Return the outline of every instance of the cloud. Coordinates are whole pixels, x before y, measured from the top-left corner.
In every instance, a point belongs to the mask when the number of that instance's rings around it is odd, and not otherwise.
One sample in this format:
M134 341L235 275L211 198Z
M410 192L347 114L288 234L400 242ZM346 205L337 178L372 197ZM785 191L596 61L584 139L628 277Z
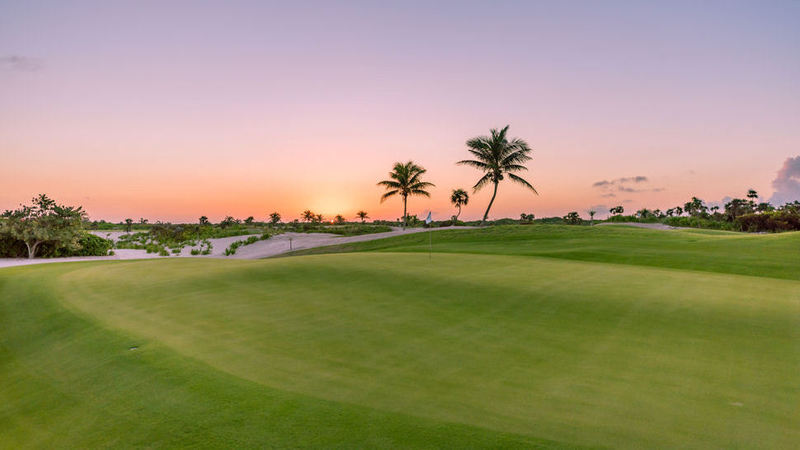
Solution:
M787 158L782 167L777 173L776 178L772 181L772 185L774 192L769 201L774 205L779 206L789 202L800 200L800 156Z
M609 187L615 185L619 185L627 183L638 183L647 182L648 178L644 176L635 176L631 177L623 177L612 180L603 180L593 183L592 187Z
M636 183L647 182L648 178L644 176L637 176L633 177L625 177L615 180L621 183L631 182Z
M592 187L598 188L605 193L600 196L605 197L613 197L617 196L611 191L630 193L653 192L659 192L665 190L662 188L641 188L629 186L632 184L636 185L637 184L650 182L647 176L641 176L622 177L611 180L604 180L598 181L592 184Z
M40 60L24 56L16 55L8 55L4 56L0 56L0 68L5 70L18 71L24 71L29 72L41 70L43 66Z

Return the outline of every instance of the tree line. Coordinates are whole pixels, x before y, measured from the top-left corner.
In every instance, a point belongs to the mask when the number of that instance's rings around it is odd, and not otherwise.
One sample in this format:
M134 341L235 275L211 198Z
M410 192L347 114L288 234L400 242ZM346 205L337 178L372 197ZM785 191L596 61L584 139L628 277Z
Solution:
M759 232L766 231L770 232L800 230L800 202L796 201L779 206L760 201L757 191L750 189L743 198L734 198L721 205L709 205L701 199L695 196L683 204L665 210L644 208L639 209L632 215L624 216L625 208L621 205L613 207L608 211L612 214L611 221L660 221L673 226L680 226L723 229L742 231Z

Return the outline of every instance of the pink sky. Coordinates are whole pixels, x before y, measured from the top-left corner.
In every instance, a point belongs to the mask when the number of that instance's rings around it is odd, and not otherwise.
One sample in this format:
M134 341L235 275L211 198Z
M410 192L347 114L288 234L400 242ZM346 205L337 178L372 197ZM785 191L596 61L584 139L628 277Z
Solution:
M414 160L428 169L428 180L436 184L431 199L412 198L409 211L445 219L455 212L447 200L453 187L470 188L481 174L453 163L467 157L464 140L510 123L510 135L526 139L534 149L528 178L540 191L539 197L506 182L502 184L491 217L518 217L520 212L534 212L538 218L622 203L630 211L643 206L662 209L684 203L693 194L711 202L755 188L767 199L772 193L772 180L787 158L800 155L800 2L717 2L658 5L620 3L501 3L497 5L464 2L378 6L367 3L282 5L259 2L222 2L200 6L195 2L61 3L4 2L0 7L0 210L13 207L43 191L63 203L84 205L92 218L194 221L201 215L265 218L273 210L292 220L304 209L351 218L362 208L374 218L396 219L403 211L399 199L380 204L377 185L396 161ZM594 182L644 175L649 181L625 185L640 192L599 189ZM473 196L463 215L468 219L480 218L491 194L488 189Z

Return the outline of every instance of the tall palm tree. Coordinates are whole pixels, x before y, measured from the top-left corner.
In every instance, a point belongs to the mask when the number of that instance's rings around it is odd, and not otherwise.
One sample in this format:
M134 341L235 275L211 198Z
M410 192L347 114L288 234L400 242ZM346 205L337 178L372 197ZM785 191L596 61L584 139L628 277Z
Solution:
M451 203L458 208L458 212L454 219L456 222L460 215L462 206L467 206L469 199L469 194L464 190L459 188L453 190L451 196Z
M367 212L362 210L358 212L357 213L357 217L360 218L362 224L365 222L365 218L366 219L369 217Z
M490 136L481 136L470 139L466 143L468 150L476 159L460 161L456 164L471 166L480 170L485 173L472 188L476 192L489 183L493 184L493 194L482 220L482 224L486 221L492 205L496 197L498 184L507 176L512 180L530 189L538 195L538 193L530 183L512 172L526 171L528 169L522 164L532 159L528 154L533 151L524 140L515 137L509 141L506 136L509 126L499 129L490 129Z
M421 180L421 176L426 173L426 169L416 164L412 160L405 163L396 162L390 174L390 180L381 181L376 185L383 186L387 191L381 197L381 203L391 196L398 195L402 197L404 210L403 213L403 228L405 229L407 222L407 200L409 196L416 195L420 195L430 197L430 194L425 189L436 185Z

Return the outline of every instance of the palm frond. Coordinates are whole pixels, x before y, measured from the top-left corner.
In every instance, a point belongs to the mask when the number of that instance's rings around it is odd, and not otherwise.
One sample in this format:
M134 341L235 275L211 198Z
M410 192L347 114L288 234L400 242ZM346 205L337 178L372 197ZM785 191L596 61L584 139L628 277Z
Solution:
M378 186L383 186L387 188L388 189L399 189L403 186L401 184L395 181L389 180L385 180L377 183Z
M417 189L431 187L435 187L434 183L419 181L413 184L408 186L411 189Z
M397 190L393 190L385 193L381 196L381 203L382 203L388 198L394 195L398 194L399 191Z
M509 178L514 181L530 189L535 193L538 195L538 193L534 187L527 181L521 177L518 176L514 174L508 173Z
M489 169L489 165L484 162L480 161L472 160L461 160L463 161L459 161L455 164L462 165L466 165L482 170L487 170Z
M508 154L504 156L501 162L501 165L523 163L533 159L523 151L515 151Z
M420 195L428 197L430 197L430 193L422 189L412 189L408 192L411 194L416 195Z
M470 139L466 142L466 146L470 149L479 150L488 150L491 146L492 138L484 136L480 136L475 138Z
M492 181L492 173L486 173L473 187L473 191L475 192L479 191L482 187L491 181Z
M522 165L516 164L511 164L503 166L504 171L508 172L521 171L527 171L528 169L527 167Z

